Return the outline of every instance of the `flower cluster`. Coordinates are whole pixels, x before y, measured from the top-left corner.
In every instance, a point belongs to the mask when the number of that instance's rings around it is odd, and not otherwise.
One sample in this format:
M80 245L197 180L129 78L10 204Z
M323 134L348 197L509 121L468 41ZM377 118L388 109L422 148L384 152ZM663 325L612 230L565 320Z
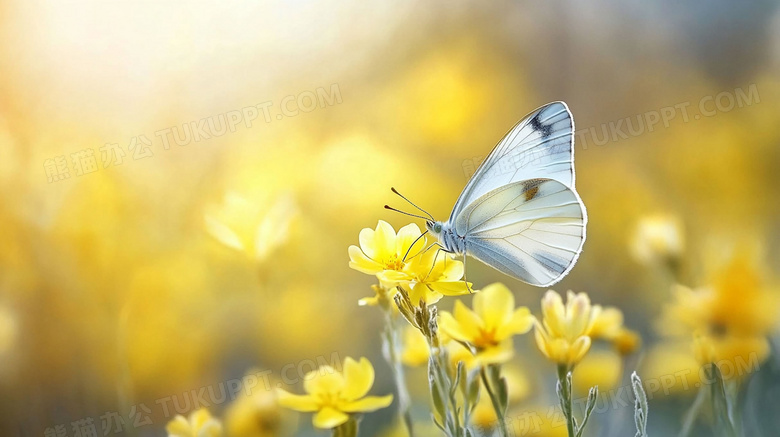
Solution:
M673 338L692 338L695 358L703 365L726 360L733 363L737 358L748 361L754 356L760 361L766 359L770 350L768 337L776 326L780 315L780 295L765 285L760 271L747 253L737 253L728 265L715 276L709 286L693 289L680 285L674 285L674 301L667 306L659 326L661 332Z
M389 223L380 220L375 229L365 228L359 233L359 247L354 245L349 247L350 267L363 273L375 275L379 281L379 285L374 288L376 295L371 298L363 299L360 303L371 305L390 301L389 297L395 294L394 288L399 286L406 290L412 302L417 303L422 301L428 304L436 303L444 296L454 296L468 294L471 286L461 280L464 274L463 262L453 259L453 255L427 245L427 240L417 225L413 224L402 227L397 233Z

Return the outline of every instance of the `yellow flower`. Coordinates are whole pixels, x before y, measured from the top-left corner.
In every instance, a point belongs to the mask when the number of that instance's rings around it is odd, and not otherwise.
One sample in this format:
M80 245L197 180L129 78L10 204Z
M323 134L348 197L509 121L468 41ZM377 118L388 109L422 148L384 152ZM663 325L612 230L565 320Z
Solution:
M350 259L349 266L354 269L367 274L376 275L386 288L391 288L400 281L408 281L412 279L404 270L407 262L405 259L415 255L426 247L426 241L425 237L416 240L422 234L417 224L410 224L403 227L396 233L392 226L386 222L379 220L375 230L364 228L359 235L359 243L360 247L352 245L348 250Z
M222 426L219 420L212 417L206 408L202 408L191 413L188 419L180 415L175 416L165 427L169 437L218 437L222 436Z
M550 360L560 365L564 365L570 368L577 364L585 355L591 346L591 339L589 335L595 324L600 312L600 307L591 307L590 298L584 293L575 294L569 290L566 306L565 307L559 294L549 289L542 300L543 323L536 322L535 337L538 348Z
M421 300L428 304L437 303L444 295L451 296L464 295L474 291L470 289L471 285L462 280L464 272L464 267L462 262L454 259L452 254L435 249L431 249L410 259L405 271L411 278L411 281L401 283L408 293L413 304L418 304Z
M429 304L435 303L445 295L461 295L470 293L470 285L461 280L464 274L463 263L454 259L453 255L434 248L426 250L426 237L418 238L422 234L417 224L410 224L400 229L397 234L390 224L380 220L375 230L365 228L359 233L360 246L349 246L350 267L364 273L376 275L380 282L374 289L376 296L360 300L361 305L381 305L391 300L395 292L394 287L399 285L404 287L409 295L412 304L417 305L421 300Z
M623 314L618 308L612 307L601 308L599 305L594 306L597 316L589 334L592 340L597 340L601 339L612 343L619 352L624 355L634 352L640 345L641 339L637 333L624 327L623 322Z
M586 397L591 387L597 386L603 394L617 387L620 382L622 375L622 360L620 356L614 352L609 350L595 350L588 354L577 366L576 378L573 378L574 393L576 397Z
M391 308L397 310L397 308L393 302L393 297L396 292L395 288L388 288L378 284L371 285L371 287L375 294L374 296L362 298L357 302L361 306L379 306L386 309Z
M697 289L692 289L679 285L673 289L674 301L665 310L659 326L660 331L670 337L681 337L693 340L694 355L701 365L725 361L733 364L738 360L747 362L754 360L763 361L769 354L769 344L767 339L778 322L780 301L776 292L765 287L758 270L741 251L713 280L711 286Z
M527 307L515 308L514 296L503 284L495 283L485 287L481 292L476 294L473 303L473 311L468 308L459 300L455 302L453 314L442 312L439 323L441 330L455 340L466 343L471 346L474 350L478 364L496 364L508 361L513 356L512 336L528 332L533 324L533 317Z
M631 242L631 251L635 259L644 264L672 260L680 256L684 248L683 232L680 222L676 217L664 215L655 215L640 219Z
M322 366L318 369L308 373L304 378L304 388L307 395L295 395L281 389L277 389L278 400L279 404L288 408L303 412L316 412L313 418L313 423L316 428L328 429L336 427L348 421L350 413L369 412L384 408L391 404L393 396L366 396L374 381L374 368L366 358L361 358L359 363L349 357L344 360L342 373L329 366Z
M280 196L272 201L251 201L238 193L230 191L226 194L222 205L210 207L204 216L204 221L207 232L218 241L228 247L245 253L257 261L265 261L279 247L289 240L291 226L300 214L294 196L288 193Z
M290 412L281 408L278 404L275 392L268 390L255 390L249 395L243 394L232 403L225 412L225 426L229 437L271 437L287 435L294 429L293 422L289 416Z
M414 367L428 364L430 353L428 343L424 335L416 328L410 325L405 325L403 332L402 341L403 348L401 355L401 360L406 366Z

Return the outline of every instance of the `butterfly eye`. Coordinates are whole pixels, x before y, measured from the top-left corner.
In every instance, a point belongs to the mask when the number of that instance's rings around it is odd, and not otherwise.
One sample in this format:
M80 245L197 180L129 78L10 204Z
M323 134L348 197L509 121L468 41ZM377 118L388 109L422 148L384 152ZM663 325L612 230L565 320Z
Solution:
M434 232L439 233L440 233L442 229L442 225L438 223L437 222L434 226Z

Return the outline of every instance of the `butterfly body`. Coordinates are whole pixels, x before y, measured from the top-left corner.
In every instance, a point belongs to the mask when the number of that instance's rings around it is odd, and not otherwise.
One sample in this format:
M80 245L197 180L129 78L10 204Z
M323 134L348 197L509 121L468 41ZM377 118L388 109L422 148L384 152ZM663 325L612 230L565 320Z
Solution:
M535 110L512 128L477 169L459 197L447 221L427 221L426 226L445 251L475 258L510 276L536 286L549 286L563 278L573 267L584 245L587 218L586 210L574 187L573 146L574 122L567 106L562 102L554 102Z

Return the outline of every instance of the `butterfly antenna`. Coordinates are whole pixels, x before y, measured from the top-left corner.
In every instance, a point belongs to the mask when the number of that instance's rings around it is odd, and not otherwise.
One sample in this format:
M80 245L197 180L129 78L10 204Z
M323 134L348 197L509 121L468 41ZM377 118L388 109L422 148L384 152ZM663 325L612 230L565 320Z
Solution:
M414 214L408 213L392 207L385 205L385 209L388 209L405 215L414 217L422 219L427 221L430 220L426 217Z
M410 246L404 256L402 260L405 262L411 250L420 239L425 236L428 232L428 230L424 232L414 240L414 241Z
M432 215L412 202L407 198L401 194L393 187L391 187L392 192L396 194L423 213L427 215L430 219L430 220L435 221L435 220Z

